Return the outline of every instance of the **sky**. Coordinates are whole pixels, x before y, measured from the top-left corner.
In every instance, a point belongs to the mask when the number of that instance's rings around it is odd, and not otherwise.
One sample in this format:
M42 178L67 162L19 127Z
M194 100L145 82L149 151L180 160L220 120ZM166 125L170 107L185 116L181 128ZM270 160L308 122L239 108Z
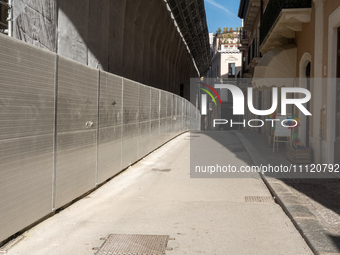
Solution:
M240 0L204 0L207 18L208 27L209 33L215 33L218 28L228 27L228 28L232 27L234 28L242 26L242 20L237 17Z

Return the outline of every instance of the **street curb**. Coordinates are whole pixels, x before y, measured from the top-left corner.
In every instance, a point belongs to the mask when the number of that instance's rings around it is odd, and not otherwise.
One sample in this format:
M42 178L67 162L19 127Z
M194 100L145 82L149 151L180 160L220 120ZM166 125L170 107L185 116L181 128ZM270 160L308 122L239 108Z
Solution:
M331 236L327 230L320 224L316 216L311 212L300 198L283 182L277 179L265 176L264 174L260 173L260 175L265 184L273 195L278 204L279 204L291 220L313 252L317 255L340 254L340 250L339 249L331 238ZM255 166L268 165L267 162L244 136L244 135L237 131L232 131L239 139L245 148Z

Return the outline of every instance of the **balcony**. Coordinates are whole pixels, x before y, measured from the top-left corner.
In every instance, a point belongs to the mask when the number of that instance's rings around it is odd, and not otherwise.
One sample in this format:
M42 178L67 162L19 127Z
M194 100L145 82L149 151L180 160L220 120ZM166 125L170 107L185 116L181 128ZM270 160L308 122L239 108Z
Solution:
M311 19L312 5L311 0L270 0L264 13L262 19L260 30L260 50L262 54L264 54L273 49L277 47L285 45L291 42L291 39L295 38L295 31L302 31L302 23L309 23Z
M240 39L241 46L239 46L239 50L241 51L245 51L249 44L249 39L247 31L243 28L244 29L241 29L239 36L239 41Z
M247 49L248 49L247 55L246 68L248 70L253 70L257 64L258 64L262 57L261 53L259 50L259 41L256 37L252 42Z

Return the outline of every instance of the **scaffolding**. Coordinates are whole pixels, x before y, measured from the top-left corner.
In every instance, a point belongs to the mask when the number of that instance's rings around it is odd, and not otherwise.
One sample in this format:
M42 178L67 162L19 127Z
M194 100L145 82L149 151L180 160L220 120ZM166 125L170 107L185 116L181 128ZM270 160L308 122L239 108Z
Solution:
M169 6L176 22L185 41L196 64L198 71L202 77L208 70L210 66L211 62L209 36L207 25L205 9L204 2L203 0L166 0Z

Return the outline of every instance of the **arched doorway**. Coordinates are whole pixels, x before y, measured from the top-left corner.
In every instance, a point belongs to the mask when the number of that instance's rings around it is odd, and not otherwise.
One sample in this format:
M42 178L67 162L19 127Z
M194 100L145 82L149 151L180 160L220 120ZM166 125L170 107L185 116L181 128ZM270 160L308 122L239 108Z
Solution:
M312 57L310 53L306 52L302 57L300 62L299 69L300 70L299 77L299 86L308 90L311 91L311 83L310 79L311 75L311 61ZM301 127L299 127L299 137L301 141L306 147L310 147L310 131L311 123L310 116L306 116L302 113L299 117L301 118ZM305 106L310 113L311 111L311 106L309 101L306 106Z

